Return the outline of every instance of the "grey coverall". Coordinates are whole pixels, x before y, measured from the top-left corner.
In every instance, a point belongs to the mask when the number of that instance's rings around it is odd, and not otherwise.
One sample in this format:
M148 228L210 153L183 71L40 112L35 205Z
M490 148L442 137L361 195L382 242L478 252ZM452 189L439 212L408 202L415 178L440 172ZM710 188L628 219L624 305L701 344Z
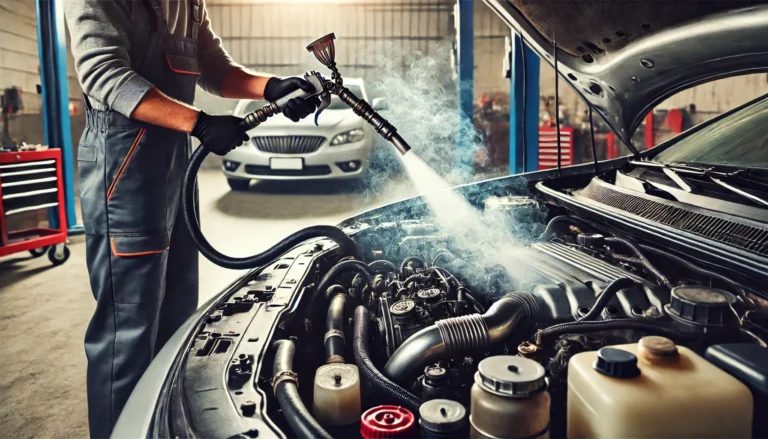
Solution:
M187 134L139 122L128 117L152 85L175 99L192 104L197 83L215 94L233 63L210 28L203 0L67 0L64 4L79 78L85 92L87 124L78 151L80 197L86 236L86 254L91 286L97 305L85 336L85 349L88 361L87 382L90 433L92 437L108 437L131 391L156 354L168 339L198 306L198 254L186 228L179 206L181 180L191 151L191 142Z

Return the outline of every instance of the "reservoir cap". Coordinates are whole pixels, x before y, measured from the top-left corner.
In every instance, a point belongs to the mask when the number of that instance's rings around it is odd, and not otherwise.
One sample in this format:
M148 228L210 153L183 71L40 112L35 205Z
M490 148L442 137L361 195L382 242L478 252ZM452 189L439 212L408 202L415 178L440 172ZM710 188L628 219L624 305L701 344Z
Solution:
M455 401L444 399L437 399L424 402L419 409L420 420L419 422L423 429L430 433L447 434L461 431L466 426L466 410L463 405Z
M597 354L597 359L594 365L595 370L605 375L615 378L633 378L640 375L640 371L637 365L637 357L631 353L620 349L610 348L601 348Z
M475 375L475 383L488 392L501 396L510 397L526 397L534 393L544 390L546 386L544 367L535 361L530 359L514 356L493 356L482 360L478 366L478 371Z
M361 416L360 429L360 433L364 439L385 439L410 438L415 435L414 429L415 419L414 415L408 410L402 407L389 405L384 405L370 408Z
M726 315L730 315L730 305L736 301L736 297L732 294L725 291L704 286L679 286L672 289L670 303L667 308L671 317L687 322L702 325L723 325Z

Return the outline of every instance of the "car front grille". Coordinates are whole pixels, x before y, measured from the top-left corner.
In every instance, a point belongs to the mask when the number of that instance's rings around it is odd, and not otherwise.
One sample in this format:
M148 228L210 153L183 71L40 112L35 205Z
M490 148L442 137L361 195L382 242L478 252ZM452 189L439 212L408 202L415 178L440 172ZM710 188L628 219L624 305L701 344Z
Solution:
M321 136L260 136L252 138L253 144L260 150L267 153L284 154L302 154L311 153L317 151L321 145L325 142L325 138Z

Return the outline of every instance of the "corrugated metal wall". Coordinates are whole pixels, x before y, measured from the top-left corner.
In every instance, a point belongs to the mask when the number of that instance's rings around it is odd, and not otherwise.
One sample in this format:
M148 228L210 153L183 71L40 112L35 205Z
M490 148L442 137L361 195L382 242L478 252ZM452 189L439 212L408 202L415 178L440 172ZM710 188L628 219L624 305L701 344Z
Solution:
M405 66L404 55L417 51L427 54L434 53L440 45L453 41L454 29L452 18L453 2L442 0L389 1L309 2L300 3L280 1L248 3L208 0L208 9L215 32L221 36L227 49L238 62L252 68L282 75L296 74L321 67L305 49L306 44L321 36L334 31L337 37L337 63L344 76L374 79L377 70L385 60L397 67Z

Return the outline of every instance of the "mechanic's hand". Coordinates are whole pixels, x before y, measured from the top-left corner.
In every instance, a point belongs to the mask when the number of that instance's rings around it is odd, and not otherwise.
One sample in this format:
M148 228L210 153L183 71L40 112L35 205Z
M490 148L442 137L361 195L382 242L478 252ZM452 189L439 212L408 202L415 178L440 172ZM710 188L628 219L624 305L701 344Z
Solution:
M304 79L296 77L292 77L283 79L275 77L271 77L267 82L264 91L264 98L270 102L274 102L294 91L301 89L309 93L314 92L314 88L309 82ZM290 100L282 112L286 117L295 122L306 117L314 112L320 102L319 98L315 97L307 100L296 98Z
M192 130L191 135L199 139L203 147L216 154L221 156L226 154L243 143L248 140L247 129L242 126L243 119L241 118L229 115L216 115L212 116L200 111L197 121Z

